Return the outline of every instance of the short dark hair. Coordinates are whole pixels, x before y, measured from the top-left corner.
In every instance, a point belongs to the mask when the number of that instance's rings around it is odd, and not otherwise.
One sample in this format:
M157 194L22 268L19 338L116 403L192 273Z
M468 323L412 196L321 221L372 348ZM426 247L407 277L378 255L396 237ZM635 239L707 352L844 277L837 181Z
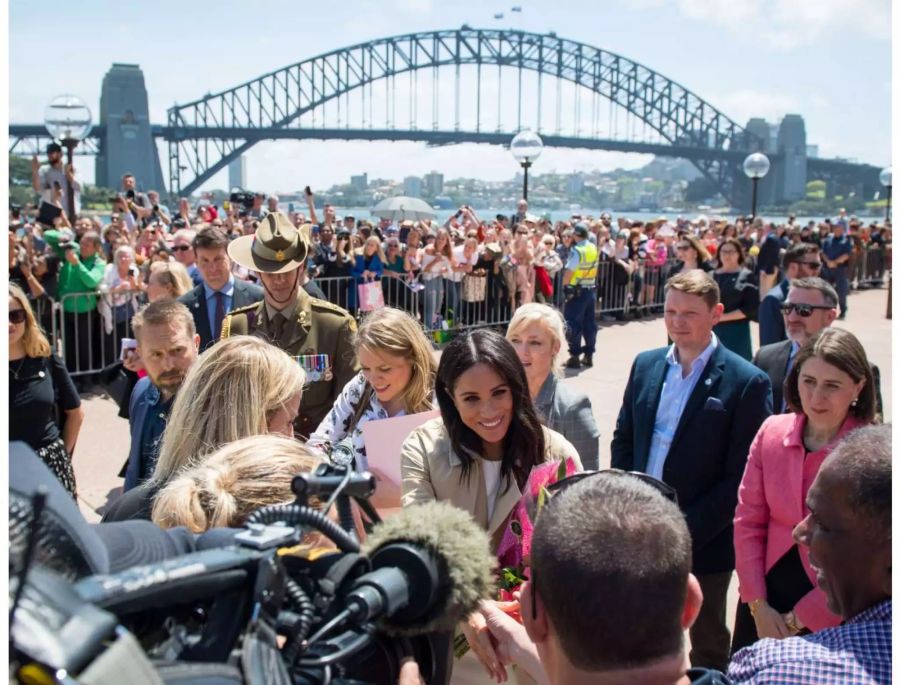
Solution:
M140 332L145 325L167 325L178 322L185 328L189 337L193 337L196 332L193 316L188 308L183 304L174 299L164 298L150 303L141 308L132 318L132 329L136 339L140 340Z
M790 264L802 262L807 254L819 252L819 247L812 243L802 242L789 247L785 252L782 259L782 265L785 271Z
M803 364L812 357L816 357L846 373L855 384L865 379L865 383L854 406L849 407L849 413L866 422L873 422L876 412L876 399L875 384L871 365L866 356L864 348L854 334L843 329L829 327L822 330L801 347L796 356L784 386L784 397L788 407L792 411L801 414L803 410L799 392L799 377Z
M683 630L681 624L692 558L690 533L680 508L649 485L624 473L588 476L551 498L538 515L532 540L531 561L536 590L553 625L565 655L577 669L596 671L639 667L663 657L679 653L683 648Z
M799 279L795 279L790 282L790 289L800 289L815 290L821 293L826 304L834 308L838 306L839 300L835 288L822 278L816 277L807 277Z
M228 236L221 227L214 226L210 226L202 229L197 232L192 242L192 245L195 251L199 248L203 249L218 248L227 248L229 241Z
M699 269L694 269L687 271L682 271L668 280L665 286L665 294L673 290L701 297L710 309L720 302L720 289L715 280L707 273Z
M892 529L891 513L892 509L892 428L890 424L861 427L845 436L832 451L820 468L837 472L848 487L848 497L851 508L861 512L876 524L876 534L890 538Z
M504 443L504 454L501 464L501 477L512 476L519 488L523 488L533 466L545 460L545 441L543 431L531 398L524 369L512 345L504 336L493 330L479 329L455 338L442 353L437 372L435 390L441 413L452 447L462 464L461 481L469 477L475 456L483 453L482 441L475 432L463 423L454 402L453 394L458 377L477 364L485 364L492 368L509 386L513 401L512 419Z

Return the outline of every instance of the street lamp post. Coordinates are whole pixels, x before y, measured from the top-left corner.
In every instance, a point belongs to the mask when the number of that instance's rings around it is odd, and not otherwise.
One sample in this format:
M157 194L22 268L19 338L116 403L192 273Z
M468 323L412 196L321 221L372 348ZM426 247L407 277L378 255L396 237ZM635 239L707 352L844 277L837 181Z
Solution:
M768 172L770 168L770 163L768 158L763 153L757 152L746 157L742 165L744 173L752 180L752 208L751 215L755 220L756 212L758 183Z
M892 167L890 166L883 169L880 173L879 179L881 183L886 189L886 199L887 197L885 222L890 222L892 193Z
M72 167L74 150L78 143L88 135L92 127L91 114L90 110L85 103L75 96L70 94L64 94L54 98L45 111L44 123L51 137L59 142L67 149L67 165ZM70 222L74 223L76 216L74 187L67 173L67 212Z
M534 131L528 130L523 130L516 135L512 140L510 144L510 150L515 159L519 162L524 171L523 190L523 199L527 200L528 184L528 170L532 164L540 155L542 151L543 145L541 138Z

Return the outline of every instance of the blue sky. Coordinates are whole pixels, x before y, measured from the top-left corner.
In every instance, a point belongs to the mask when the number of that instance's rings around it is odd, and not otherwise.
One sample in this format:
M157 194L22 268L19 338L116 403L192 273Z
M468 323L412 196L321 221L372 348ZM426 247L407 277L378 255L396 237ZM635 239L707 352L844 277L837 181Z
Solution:
M465 23L475 27L545 31L624 55L684 85L739 123L756 114L775 121L786 113L803 114L809 143L819 145L822 156L843 156L878 165L889 164L891 140L891 9L889 0L560 0L523 1L353 0L328 3L259 0L255 2L161 1L153 2L81 0L73 13L71 3L10 0L9 121L15 123L39 122L53 94L75 92L97 112L102 78L113 62L139 63L145 75L153 122L164 123L166 109L176 102L184 103L324 52L370 39L416 31L455 28ZM325 187L367 170L371 177L401 178L439 169L449 177L476 176L490 180L510 179L517 169L505 149L469 145L430 149L419 143L290 142L257 144L247 155L248 187L273 191ZM639 166L648 160L640 155L547 149L533 171L571 171ZM65 38L60 20L71 16L73 40ZM224 173L209 185L226 187ZM522 5L522 13L510 13L512 4ZM47 26L57 27L48 42ZM51 44L51 66L44 59Z

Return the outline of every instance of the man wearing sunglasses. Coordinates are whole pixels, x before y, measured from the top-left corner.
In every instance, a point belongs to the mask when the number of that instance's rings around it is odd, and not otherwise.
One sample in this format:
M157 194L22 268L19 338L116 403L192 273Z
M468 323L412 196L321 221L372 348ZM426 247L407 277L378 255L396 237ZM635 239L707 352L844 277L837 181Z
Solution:
M822 266L818 247L811 243L802 242L789 248L785 253L782 260L783 277L780 283L771 289L762 300L758 312L760 347L786 340L787 336L781 311L781 307L788 293L791 281L795 279L818 276Z
M738 491L746 463L749 447L763 421L772 413L772 397L769 376L719 343L712 330L723 312L718 286L711 276L698 269L676 274L666 285L664 319L672 346L640 353L634 361L611 445L611 466L625 471L642 471L674 487L693 540L692 571L697 577L706 600L691 630L691 664L724 670L730 651L730 635L725 619L727 594L734 568L733 523Z
M787 411L783 396L783 386L798 350L823 329L831 326L838 313L838 292L822 278L810 277L791 281L787 298L781 306L781 314L788 339L760 347L753 360L754 364L767 373L772 384L774 412L782 414ZM876 385L876 411L880 417L883 413L880 385L880 371L877 366L871 365Z
M645 475L609 470L575 475L551 486L551 496L536 519L531 550L531 580L523 585L519 598L524 628L490 601L482 606L503 667L513 663L542 684L608 683L715 684L728 682L720 672L690 667L685 650L684 632L697 619L703 599L699 583L691 572L691 537L671 487Z
M175 259L185 267L195 287L202 285L203 281L202 276L196 263L196 256L193 246L193 241L197 233L191 229L183 228L176 231L173 236L173 245L172 249Z

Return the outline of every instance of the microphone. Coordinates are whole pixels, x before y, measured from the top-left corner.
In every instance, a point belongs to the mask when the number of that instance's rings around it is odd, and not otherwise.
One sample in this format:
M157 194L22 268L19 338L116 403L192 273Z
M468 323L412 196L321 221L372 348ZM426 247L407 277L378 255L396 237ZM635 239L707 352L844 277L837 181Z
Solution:
M367 620L379 618L379 626L385 633L396 636L411 636L436 631L448 631L477 608L479 601L488 597L493 586L496 560L490 551L487 533L479 527L468 513L444 502L430 502L402 510L374 527L362 550L370 556L373 570L357 579L346 597L348 608L356 618Z

